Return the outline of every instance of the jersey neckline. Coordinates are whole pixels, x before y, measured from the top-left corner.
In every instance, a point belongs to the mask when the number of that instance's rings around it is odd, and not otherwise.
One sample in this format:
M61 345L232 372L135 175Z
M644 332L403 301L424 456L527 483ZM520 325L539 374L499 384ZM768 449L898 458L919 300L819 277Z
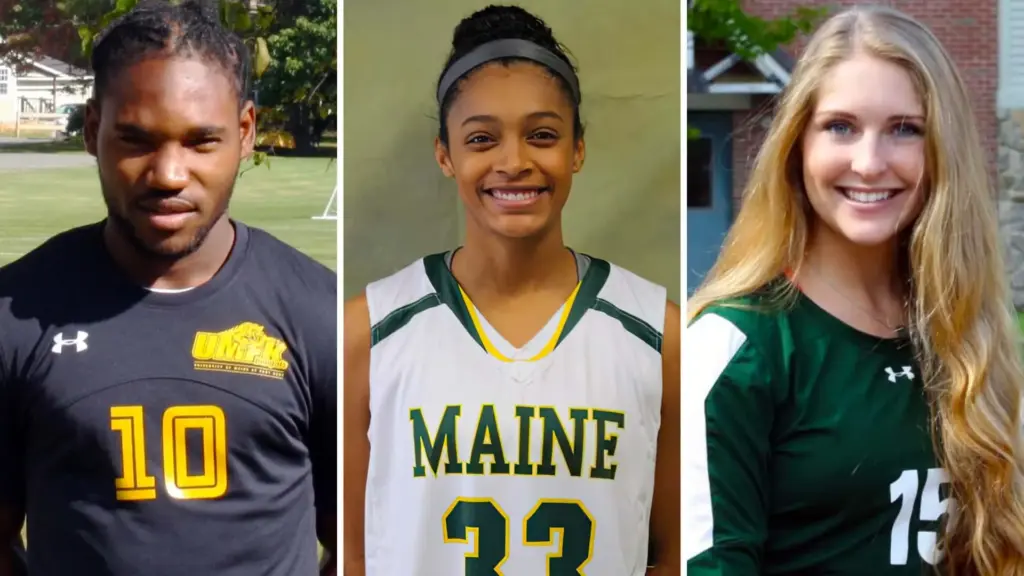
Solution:
M791 283L796 292L798 300L797 304L805 307L807 311L835 329L847 335L854 341L870 348L876 348L882 346L894 349L901 349L910 344L910 340L907 336L884 337L873 335L856 328L838 318L823 308L803 292L798 285L787 279L786 281Z
M138 304L149 306L172 308L194 304L215 294L235 278L249 251L251 236L249 228L241 222L228 219L234 229L234 242L227 258L221 267L210 280L189 290L180 292L168 292L152 291L131 280L115 261L104 243L102 234L105 220L95 225L95 236L101 264L104 268L103 272L111 279L117 294Z
M479 324L469 299L447 265L448 251L423 257L423 265L428 279L441 303L446 305L469 335L485 353L503 362L511 362L509 358L494 354L496 350L489 342ZM550 342L542 348L543 352L523 361L536 361L549 355L571 332L588 309L592 308L597 301L597 297L609 276L610 268L607 262L584 254L590 263L572 294L555 314L562 316Z

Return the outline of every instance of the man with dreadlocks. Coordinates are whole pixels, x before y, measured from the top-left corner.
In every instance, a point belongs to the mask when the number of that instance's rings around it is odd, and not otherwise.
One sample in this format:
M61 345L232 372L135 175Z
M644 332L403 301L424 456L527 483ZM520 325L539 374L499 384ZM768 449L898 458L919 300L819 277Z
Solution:
M60 234L0 271L0 542L14 542L25 519L29 528L28 567L32 576L95 575L295 576L317 574L317 539L332 559L336 544L336 274L265 233L228 217L227 209L241 162L254 150L255 114L249 93L249 58L245 46L193 0L175 5L165 1L145 1L106 30L93 49L95 92L87 106L85 135L88 152L96 157L107 218ZM14 547L0 546L0 576L15 571ZM330 561L321 571L334 573Z

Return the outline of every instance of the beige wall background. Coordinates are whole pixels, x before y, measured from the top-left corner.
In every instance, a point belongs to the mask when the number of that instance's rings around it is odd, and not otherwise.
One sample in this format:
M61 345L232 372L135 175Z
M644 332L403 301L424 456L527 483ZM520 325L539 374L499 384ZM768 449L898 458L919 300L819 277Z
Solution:
M680 301L680 3L676 0L646 0L638 4L611 0L536 0L517 3L545 20L578 64L583 99L581 114L586 127L587 161L575 180L564 214L565 241L573 248L610 261L667 287L670 299ZM432 156L437 114L432 92L449 50L452 32L460 20L489 3L481 1L346 0L344 14L344 128L343 171L344 297L357 295L369 282L392 273L421 256L457 246L462 238L462 211L453 182L443 177Z

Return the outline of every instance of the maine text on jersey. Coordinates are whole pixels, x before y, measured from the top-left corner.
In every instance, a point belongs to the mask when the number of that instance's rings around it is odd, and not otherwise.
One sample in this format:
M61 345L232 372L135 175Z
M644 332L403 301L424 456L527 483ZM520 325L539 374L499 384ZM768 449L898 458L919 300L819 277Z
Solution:
M477 415L466 414L461 405L446 405L435 428L431 427L421 408L410 409L414 460L412 467L413 478L425 478L428 465L435 478L440 471L447 475L479 475L556 476L558 469L554 453L556 448L561 452L569 476L614 480L617 468L614 458L618 443L618 434L625 429L625 412L595 408L570 408L566 413L570 426L566 427L557 409L547 406L515 405L512 411L516 423L514 432L506 429L505 434L513 434L516 446L510 449L510 438L502 434L494 405L484 404ZM468 455L464 448L460 452L458 426L467 424L475 429ZM539 456L530 452L537 434L541 442ZM459 422L463 418L476 416L475 421ZM590 454L590 466L584 466L584 459Z

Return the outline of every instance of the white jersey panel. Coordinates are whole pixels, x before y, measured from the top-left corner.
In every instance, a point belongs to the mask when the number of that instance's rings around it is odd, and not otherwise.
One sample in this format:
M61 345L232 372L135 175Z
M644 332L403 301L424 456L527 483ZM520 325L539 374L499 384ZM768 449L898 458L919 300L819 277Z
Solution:
M598 295L599 299L607 302L655 330L658 335L663 335L665 315L667 303L667 291L665 287L652 283L633 273L610 263L611 272L608 279Z
M383 279L373 282L367 286L366 291L368 308L371 326L377 326L390 314L398 313L424 299L436 298L433 288L423 270L423 261L420 260Z
M589 576L642 576L646 570L649 523L661 399L661 339L666 291L614 266L594 259L569 316L568 330L551 353L534 362L503 362L486 353L452 298L454 280L433 256L367 288L375 329L371 360L371 451L366 500L366 567L368 576L464 575L493 574L495 566L505 575L576 574L580 568Z

